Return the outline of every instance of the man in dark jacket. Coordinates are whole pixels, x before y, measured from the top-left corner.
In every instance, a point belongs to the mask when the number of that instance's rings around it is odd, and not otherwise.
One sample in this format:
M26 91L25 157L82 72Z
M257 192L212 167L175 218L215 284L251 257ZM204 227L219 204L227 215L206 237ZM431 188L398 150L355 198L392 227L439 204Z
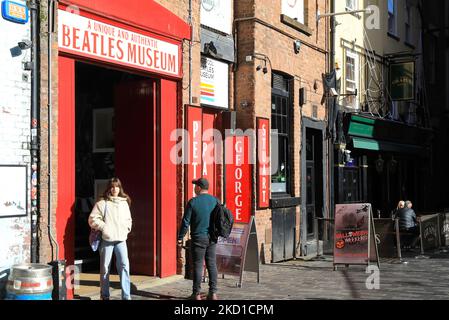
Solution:
M405 201L405 207L398 210L397 215L399 219L399 228L401 232L405 232L414 234L414 239L412 243L412 247L413 246L418 238L419 232L416 215L413 209L412 210L412 205L411 201Z
M207 179L201 178L191 182L195 185L195 192L197 196L190 199L186 207L178 237L178 245L182 246L184 237L190 225L191 245L191 250L193 261L193 278L192 299L201 300L201 296L200 292L203 269L203 262L205 257L209 278L209 290L208 299L217 300L217 277L216 254L216 240L210 239L209 232L210 216L218 201L216 198L208 194L209 183Z

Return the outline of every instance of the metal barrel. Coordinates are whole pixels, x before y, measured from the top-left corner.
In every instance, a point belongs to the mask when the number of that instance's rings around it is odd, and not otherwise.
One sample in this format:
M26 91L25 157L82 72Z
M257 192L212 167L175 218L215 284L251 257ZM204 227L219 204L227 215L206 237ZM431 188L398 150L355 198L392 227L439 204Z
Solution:
M6 300L52 300L53 281L52 274L52 267L49 265L32 263L30 264L21 264L12 266L10 272L6 289Z

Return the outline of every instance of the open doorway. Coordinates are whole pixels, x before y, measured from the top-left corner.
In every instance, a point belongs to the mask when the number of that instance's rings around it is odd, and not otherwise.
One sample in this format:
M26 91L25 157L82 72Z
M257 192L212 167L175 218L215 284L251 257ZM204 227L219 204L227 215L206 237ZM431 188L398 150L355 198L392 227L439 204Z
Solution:
M155 139L157 80L135 74L81 62L75 62L75 196L75 261L82 273L99 274L99 253L91 250L87 239L90 231L87 221L93 206L104 191L108 179L117 176L122 182L125 190L132 199L131 211L133 220L133 228L127 240L132 275L156 275L155 198ZM115 272L115 260L111 264L111 275Z

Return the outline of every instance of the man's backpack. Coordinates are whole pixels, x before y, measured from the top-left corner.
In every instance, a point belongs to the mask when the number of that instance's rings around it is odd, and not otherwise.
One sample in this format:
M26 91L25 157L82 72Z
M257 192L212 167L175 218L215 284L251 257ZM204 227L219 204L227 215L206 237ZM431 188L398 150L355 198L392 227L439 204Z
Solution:
M233 226L234 220L232 213L227 207L219 202L218 201L211 214L210 221L210 225L209 232L212 238L216 240L220 237L227 238L230 234Z

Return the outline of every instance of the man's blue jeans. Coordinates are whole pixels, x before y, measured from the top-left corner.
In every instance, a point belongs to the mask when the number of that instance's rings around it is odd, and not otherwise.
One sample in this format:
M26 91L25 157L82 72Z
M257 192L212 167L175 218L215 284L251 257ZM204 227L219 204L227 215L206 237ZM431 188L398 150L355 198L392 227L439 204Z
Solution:
M203 264L204 258L206 261L206 266L208 271L209 279L209 293L217 293L217 276L216 253L216 242L211 241L208 236L205 238L192 238L191 247L192 256L193 264L193 294L200 294L202 277L203 271Z
M101 298L109 298L110 295L109 290L109 284L110 266L113 252L116 257L116 267L119 274L122 292L122 300L131 300L130 287L130 269L126 241L118 242L109 242L102 239L100 247L100 276Z

